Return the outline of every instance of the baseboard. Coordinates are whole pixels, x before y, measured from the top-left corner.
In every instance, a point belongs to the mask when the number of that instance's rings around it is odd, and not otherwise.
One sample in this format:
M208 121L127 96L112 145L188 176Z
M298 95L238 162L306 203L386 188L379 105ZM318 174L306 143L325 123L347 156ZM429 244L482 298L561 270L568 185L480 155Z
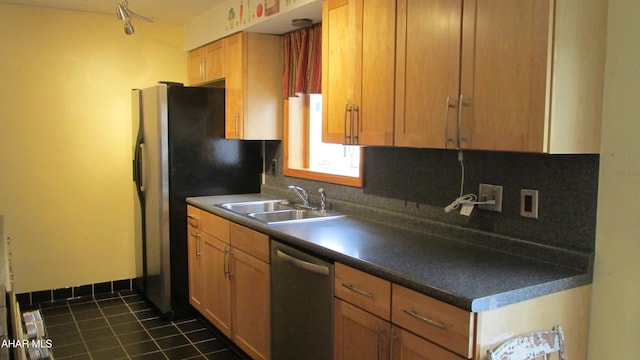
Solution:
M134 279L124 279L111 281L63 288L37 291L17 294L16 297L21 306L29 306L42 303L84 297L92 297L99 296L100 294L120 292L121 291L133 291Z

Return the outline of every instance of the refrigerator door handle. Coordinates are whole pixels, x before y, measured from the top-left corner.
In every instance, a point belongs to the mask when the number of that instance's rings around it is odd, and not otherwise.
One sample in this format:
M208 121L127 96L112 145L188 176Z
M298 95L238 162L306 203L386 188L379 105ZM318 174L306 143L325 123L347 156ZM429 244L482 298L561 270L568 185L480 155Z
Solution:
M144 193L143 170L142 154L144 143L143 137L138 137L135 147L134 164L133 163L134 169L133 168L134 181L136 184L136 189L139 197L142 199L144 198Z

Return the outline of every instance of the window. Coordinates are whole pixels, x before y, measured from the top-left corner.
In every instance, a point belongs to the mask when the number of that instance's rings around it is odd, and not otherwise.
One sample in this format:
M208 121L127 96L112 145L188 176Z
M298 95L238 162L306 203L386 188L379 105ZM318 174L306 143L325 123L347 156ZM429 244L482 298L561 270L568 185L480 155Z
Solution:
M284 175L359 187L362 187L362 170L361 161L363 157L363 151L362 147L337 144L322 143L322 94L311 94L292 97L285 101L284 150Z

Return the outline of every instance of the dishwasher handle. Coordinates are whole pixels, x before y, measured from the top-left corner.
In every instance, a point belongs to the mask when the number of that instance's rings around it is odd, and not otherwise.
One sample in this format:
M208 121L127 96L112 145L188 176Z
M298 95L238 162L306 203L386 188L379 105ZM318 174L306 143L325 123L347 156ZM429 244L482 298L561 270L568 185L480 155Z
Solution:
M299 259L288 254L277 248L276 253L279 258L286 261L299 268L307 271L326 276L329 275L329 269L328 267L315 264L305 261Z

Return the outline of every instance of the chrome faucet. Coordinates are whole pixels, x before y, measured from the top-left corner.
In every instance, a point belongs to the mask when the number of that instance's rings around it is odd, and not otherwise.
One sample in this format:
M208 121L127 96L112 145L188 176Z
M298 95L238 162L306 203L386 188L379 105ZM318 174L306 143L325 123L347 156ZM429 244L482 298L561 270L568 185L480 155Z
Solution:
M293 185L291 185L287 187L292 191L296 193L303 201L303 205L308 207L309 205L309 199L308 194L303 188Z
M319 188L318 191L320 194L320 210L324 212L325 210L326 212L326 194L323 188Z

